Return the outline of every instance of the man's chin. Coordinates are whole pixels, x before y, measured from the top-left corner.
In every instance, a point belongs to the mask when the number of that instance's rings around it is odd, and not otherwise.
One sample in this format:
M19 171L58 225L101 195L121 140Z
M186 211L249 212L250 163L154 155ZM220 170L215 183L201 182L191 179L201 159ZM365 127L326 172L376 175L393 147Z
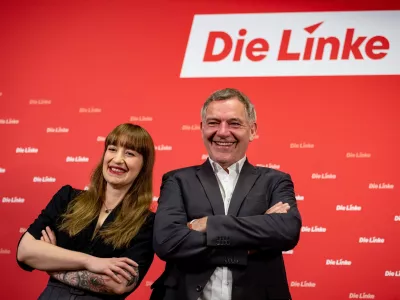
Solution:
M211 156L211 159L216 162L220 164L225 164L231 161L232 160L232 156L230 155L224 155L219 154Z

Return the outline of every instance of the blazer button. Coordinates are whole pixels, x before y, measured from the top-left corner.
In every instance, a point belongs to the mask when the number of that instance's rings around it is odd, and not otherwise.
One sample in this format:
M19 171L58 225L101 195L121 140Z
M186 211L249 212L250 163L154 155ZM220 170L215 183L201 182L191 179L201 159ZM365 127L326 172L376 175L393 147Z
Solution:
M202 286L200 285L199 284L196 288L196 291L199 292L202 290Z

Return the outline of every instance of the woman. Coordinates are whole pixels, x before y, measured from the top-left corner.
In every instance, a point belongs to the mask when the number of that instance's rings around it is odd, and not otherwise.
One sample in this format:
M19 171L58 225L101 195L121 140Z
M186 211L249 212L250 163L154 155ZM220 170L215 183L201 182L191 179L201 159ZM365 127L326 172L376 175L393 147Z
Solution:
M39 299L70 299L71 294L77 295L77 299L124 299L136 289L147 272L153 260L152 237L154 214L149 210L152 200L152 176L155 157L155 148L151 137L146 130L137 125L129 124L118 125L107 137L102 159L93 172L89 189L85 191L78 190L66 185L59 190L20 240L17 252L17 261L24 270L31 271L35 269L46 271L50 276L48 284Z

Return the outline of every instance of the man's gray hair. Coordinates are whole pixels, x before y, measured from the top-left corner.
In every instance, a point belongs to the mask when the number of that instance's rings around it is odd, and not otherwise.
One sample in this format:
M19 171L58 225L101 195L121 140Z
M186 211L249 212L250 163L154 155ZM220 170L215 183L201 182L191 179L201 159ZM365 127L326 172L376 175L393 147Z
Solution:
M206 113L208 107L210 103L214 101L225 100L236 98L244 104L247 118L250 123L256 123L256 113L255 108L247 96L240 91L236 89L230 88L224 88L226 89L219 90L213 93L205 102L201 110L201 117L203 122L205 121Z

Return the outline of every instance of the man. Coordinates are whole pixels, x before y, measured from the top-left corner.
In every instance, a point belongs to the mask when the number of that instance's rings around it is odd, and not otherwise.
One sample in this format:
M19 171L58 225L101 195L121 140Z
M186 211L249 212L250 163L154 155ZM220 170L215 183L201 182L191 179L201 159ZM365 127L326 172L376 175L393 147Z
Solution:
M216 92L209 97L202 108L201 130L204 143L210 158L201 165L172 171L164 175L154 227L153 246L157 255L166 262L165 271L153 285L151 300L224 300L291 299L287 281L282 253L295 247L300 239L301 219L296 203L293 184L290 175L268 168L255 167L248 162L246 153L249 143L254 139L257 130L255 109L247 97L236 89L225 89Z

